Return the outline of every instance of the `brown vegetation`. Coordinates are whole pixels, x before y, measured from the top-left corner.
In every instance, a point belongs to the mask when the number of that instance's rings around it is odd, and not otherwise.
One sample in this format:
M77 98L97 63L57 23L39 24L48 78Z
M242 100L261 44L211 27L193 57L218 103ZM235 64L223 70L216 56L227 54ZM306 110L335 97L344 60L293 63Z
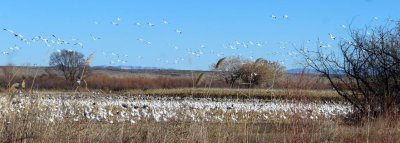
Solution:
M314 101L328 100L329 101L338 101L343 100L337 93L331 90L303 90L293 89L295 90L287 89L283 89L281 90L277 89L273 90L257 89L235 89L223 88L225 89L217 88L181 88L177 89L160 89L138 90L129 90L122 93L130 96L135 95L165 96L179 96L184 97L188 96L193 97L208 97L231 98L246 98L269 99L278 99L291 100Z
M20 113L14 112L3 116L0 120L0 140L3 142L400 142L400 133L400 121L383 119L372 122L365 122L361 125L357 126L353 126L344 124L339 121L317 120L294 118L287 122L272 121L268 122L253 122L249 120L245 122L236 123L232 122L182 122L170 121L166 122L142 121L133 124L121 122L113 124L86 120L74 121L66 116L63 121L57 121L51 122L40 120L41 111L33 105L33 107L22 109Z
M244 59L238 56L234 56L232 57L226 57L222 58L215 64L211 66L214 71L219 75L219 79L224 80L230 87L234 87L236 85L243 85L249 88L257 87L264 88L274 88L277 79L283 75L284 71L284 67L277 62L269 61L263 58L259 58L254 62L249 59Z
M85 79L89 89L96 89L116 91L135 89L160 89L183 88L193 88L193 84L195 87L208 88L229 88L229 85L225 84L223 80L218 79L209 74L200 74L193 78L198 78L194 80L192 78L180 77L124 77L110 76L100 73L92 74ZM31 87L35 90L70 90L74 89L64 78L52 72L48 73L35 76L23 75L19 74L13 76L11 81L8 77L10 75L0 75L0 87L4 90L9 88L9 84L17 83L21 83L24 76L27 88ZM323 90L332 89L326 79L317 75L295 74L286 74L276 79L274 89L296 89L319 90Z

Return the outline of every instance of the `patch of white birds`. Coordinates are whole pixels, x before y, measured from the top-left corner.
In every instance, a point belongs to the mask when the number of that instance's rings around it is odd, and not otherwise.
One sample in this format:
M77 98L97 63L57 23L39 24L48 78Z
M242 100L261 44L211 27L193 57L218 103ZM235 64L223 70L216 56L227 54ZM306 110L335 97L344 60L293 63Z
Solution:
M95 93L92 95L76 96L66 95L57 95L27 96L21 95L13 99L11 105L5 103L10 101L4 97L0 97L0 118L12 112L18 113L25 109L35 109L40 111L40 120L44 120L50 122L54 122L69 119L73 119L73 121L87 120L91 120L99 122L112 123L120 122L133 123L150 120L158 122L177 121L202 122L241 122L249 120L254 121L283 120L288 120L292 117L300 115L302 119L332 119L347 115L351 110L351 106L343 102L321 102L323 101L308 102L285 100L238 99L222 98L203 98L181 97L169 97L139 96L132 97L122 96L113 96L97 95Z

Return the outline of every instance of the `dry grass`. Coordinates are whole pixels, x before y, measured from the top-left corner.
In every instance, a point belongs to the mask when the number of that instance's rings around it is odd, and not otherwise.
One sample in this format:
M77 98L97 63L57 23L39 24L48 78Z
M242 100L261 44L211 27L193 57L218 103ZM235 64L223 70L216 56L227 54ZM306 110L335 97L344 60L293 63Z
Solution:
M218 88L225 88L230 87L224 81L211 72L197 72L191 77L187 75L188 71L149 71L148 76L140 76L147 72L145 71L120 71L121 73L112 73L115 71L109 70L104 70L104 72L92 72L85 80L87 83L90 90L96 89L116 91L135 89L160 89L183 88L199 87ZM44 72L45 70L39 68L19 67L11 67L9 68L3 68L7 72L1 71L4 74L0 74L0 89L4 90L14 83L21 82L23 77L25 77L27 87L32 87L32 90L71 90L76 88L64 85L67 84L64 78L55 72L57 71L48 70L48 72ZM277 79L274 86L275 89L291 89L314 90L326 90L331 88L327 80L317 75L287 74ZM244 85L238 83L233 86L239 88ZM164 72L172 72L166 75L161 74Z
M253 122L251 121L238 123L228 122L202 122L198 123L186 122L176 122L172 121L168 122L141 121L134 124L124 123L110 124L92 121L81 121L75 122L67 119L62 121L52 123L43 121L38 118L41 113L38 109L33 106L19 112L11 113L0 119L0 140L3 142L368 142L400 142L400 121L394 120L378 120L372 123L367 123L362 126L352 126L341 124L341 121L317 120L303 120L299 118L295 118L288 122Z
M262 122L249 119L245 121L237 122L228 121L218 122L180 122L171 120L167 122L156 122L153 120L146 120L138 121L134 124L122 122L113 124L91 120L85 120L73 121L73 119L67 116L63 120L59 121L49 122L45 119L41 119L41 114L45 114L46 110L41 111L38 105L32 99L30 106L22 109L18 112L16 111L1 115L0 122L0 141L5 142L236 142L341 142L400 142L400 120L394 119L379 119L372 122L365 122L360 125L351 125L345 124L340 120L331 120L325 119L317 120L303 119L294 117L287 121L266 121ZM195 90L204 92L206 91L223 93L232 92L240 92L235 90L205 89L194 89ZM150 90L146 92L163 92L165 95L166 90ZM303 91L309 94L318 94L318 91ZM12 106L12 102L10 102L2 107ZM177 89L187 92L193 89ZM276 94L285 92L277 90ZM8 96L6 93L1 96ZM254 89L252 92L257 93Z
M281 89L272 90L258 89L241 89L219 88L181 88L177 89L160 89L138 90L129 90L121 93L125 95L140 95L163 96L181 96L204 97L221 97L244 98L250 98L273 99L288 99L309 100L342 100L342 98L335 92L331 90L298 90L292 89L294 90L286 89L287 90Z
M175 121L159 122L148 120L139 121L135 124L123 123L112 124L90 120L73 121L73 118L65 117L63 121L48 122L40 117L47 111L42 111L33 103L30 107L26 107L19 112L15 111L1 116L0 121L0 141L5 142L400 142L400 119L379 119L372 122L366 122L360 125L351 125L345 124L341 121L325 120L315 120L294 118L287 122L272 121L256 122L250 120L243 122L232 122L228 121L220 122L179 122ZM180 78L119 78L96 75L87 79L90 88L97 89L122 91L115 94L121 94L131 96L137 95L176 96L225 97L250 98L283 99L314 100L342 100L335 92L330 90L308 90L311 89L327 89L325 81L312 76L294 78L288 77L281 79L278 86L282 89L271 90L257 89L199 88L186 88L194 86L192 79ZM57 90L65 90L65 84L62 78L45 75L36 78L34 89ZM0 86L5 87L8 81L0 76ZM33 82L33 77L27 77L27 86ZM13 81L19 82L20 77L16 76ZM12 102L0 106L12 106ZM2 96L10 96L7 94L2 92ZM75 94L71 93L63 92L63 94Z
M105 75L92 75L85 79L88 85L88 89L99 89L107 91L111 90L112 91L119 91L131 89L148 89L171 88L176 88L193 87L193 83L192 79L188 78L178 78L160 77L154 78L136 77L128 78L120 77L122 78L113 77L109 77ZM26 78L26 85L30 87L31 85L34 90L71 90L76 88L69 86L65 86L70 84L63 78L58 76L53 76L44 74L36 77L29 76L25 76ZM23 76L15 76L11 82L4 77L5 76L0 75L0 91L7 89L9 83L21 83Z

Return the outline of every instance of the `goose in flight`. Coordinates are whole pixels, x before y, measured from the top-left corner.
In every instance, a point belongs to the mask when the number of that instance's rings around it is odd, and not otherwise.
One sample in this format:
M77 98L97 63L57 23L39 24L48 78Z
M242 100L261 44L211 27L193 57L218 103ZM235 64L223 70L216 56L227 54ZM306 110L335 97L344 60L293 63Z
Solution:
M271 15L271 18L274 20L278 17L274 15Z
M141 42L145 41L144 40L143 38L138 38L137 40Z
M247 42L252 46L254 46L254 42L252 41Z
M283 17L285 19L289 19L289 17L286 13Z
M51 46L49 42L50 42L49 39L45 38L41 36L38 36L38 38L44 42L47 47L50 47Z
M332 40L336 40L336 36L332 35L334 34L329 33L329 35Z
M167 21L168 20L163 19L163 23L166 24L170 23Z
M263 44L263 43L258 42L257 41L256 46L261 47L265 46Z
M119 24L119 23L112 21L111 24L115 26L118 26Z
M20 50L20 47L16 45L13 47L8 48L12 51L15 51Z
M22 41L27 42L27 41L23 36L23 35L17 33L12 30L4 28L3 30L8 32L14 36L15 37Z
M96 37L91 34L90 35L93 41L100 40L101 38L100 37Z
M14 32L15 34L15 32L9 29L5 28L3 28L3 30L9 32L13 34Z
M182 34L182 31L180 29L176 29L175 32L179 34Z
M121 21L121 18L119 17L117 17L116 21L112 21L111 24L115 26L118 26Z
M84 46L82 42L78 42L73 45L77 45L81 47L82 48L84 48Z
M153 27L156 25L150 22L146 23L149 25L147 26Z
M52 37L53 37L57 40L52 43L55 43L59 45L65 44L69 44L69 43L65 41L58 37L56 37L53 33Z

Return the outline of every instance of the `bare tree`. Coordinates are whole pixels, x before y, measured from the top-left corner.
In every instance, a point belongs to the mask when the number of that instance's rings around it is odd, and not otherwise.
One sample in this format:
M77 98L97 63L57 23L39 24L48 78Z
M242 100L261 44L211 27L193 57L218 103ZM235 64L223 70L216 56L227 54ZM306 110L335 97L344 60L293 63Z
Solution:
M86 67L85 66L85 61L84 56L83 54L76 51L72 51L63 49L59 52L55 52L51 54L50 58L49 65L53 67L57 70L60 70L67 81L70 81L74 85L76 80L81 78L82 73Z
M375 118L380 116L395 115L399 114L400 100L400 28L398 24L395 28L387 27L368 28L364 30L356 30L350 29L350 40L342 40L338 46L340 53L330 52L326 52L320 47L315 51L298 50L305 58L308 66L318 71L328 79L333 87L338 93L342 97L353 105L355 113L354 119L360 119L364 117Z

